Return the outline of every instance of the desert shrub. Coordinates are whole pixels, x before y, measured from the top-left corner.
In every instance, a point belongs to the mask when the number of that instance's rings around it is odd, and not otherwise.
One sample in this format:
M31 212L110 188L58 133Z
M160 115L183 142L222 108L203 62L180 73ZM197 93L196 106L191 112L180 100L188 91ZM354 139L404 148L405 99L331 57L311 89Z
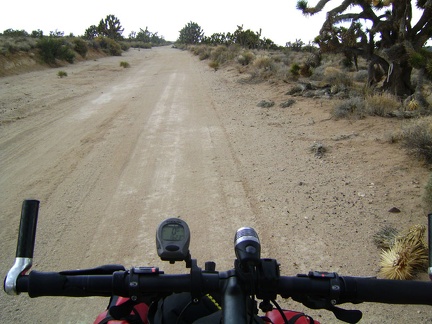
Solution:
M68 73L67 75L67 72L60 70L59 72L58 70L57 76L61 78L66 77L67 77Z
M114 40L110 38L106 37L98 37L95 39L96 47L101 49L108 54L114 56L121 56L122 50L120 44L118 43Z
M360 70L354 74L354 81L361 82L367 82L368 78L368 71L366 70Z
M265 69L263 70L271 69L272 64L272 60L269 56L265 55L261 55L257 57L256 57L254 61L253 62L253 66L259 69Z
M32 38L28 37L12 37L0 36L0 52L3 54L11 53L11 54L19 52L19 51L28 52L32 49L36 47L36 40Z
M120 67L127 68L131 67L130 66L130 64L129 63L125 61L121 61L120 63Z
M306 77L310 77L312 75L312 71L310 65L306 63L304 63L300 68L299 73L301 76Z
M241 53L237 58L237 62L241 64L242 65L248 65L253 62L253 61L255 57L254 53L250 51L248 51Z
M210 67L214 69L216 71L218 70L219 66L219 62L214 60L212 60L208 63L209 67Z
M320 55L315 53L310 53L306 58L306 63L310 66L315 68L319 66L321 63L321 57Z
M257 105L258 107L265 108L269 108L274 106L275 104L275 102L271 100L261 100Z
M189 47L190 51L195 55L198 56L200 60L204 60L210 58L211 48L205 45L194 45Z
M280 79L286 82L287 82L293 79L295 79L297 78L293 76L290 71L290 68L284 64L279 65L276 72L276 76Z
M346 88L352 85L352 80L348 73L344 72L337 68L329 66L330 67L325 68L324 73L324 81L329 83L329 84L333 86L344 87Z
M130 46L129 42L119 42L121 43L117 43L119 44L122 51L128 51L131 46Z
M37 48L38 48L43 61L49 64L54 64L57 59L66 61L70 63L73 63L75 55L70 46L70 44L66 43L62 38L46 37L38 40L37 44Z
M429 212L432 212L432 174L431 172L427 183L425 187L424 196L423 194L423 199L425 203L426 210Z
M402 136L401 143L404 148L409 152L413 154L419 158L424 160L427 164L432 164L432 116L429 116L412 121L405 126L402 131Z
M74 46L74 50L84 58L85 58L88 51L88 49L87 42L84 40L80 38L75 38L73 41Z
M189 49L194 55L199 56L203 51L207 51L208 50L207 46L191 45L189 48Z
M331 115L337 119L344 118L363 118L365 115L365 102L363 98L359 97L354 97L344 101L333 108Z
M295 63L294 62L291 66L290 71L292 75L296 77L300 75L300 70L301 68L299 64Z
M211 52L210 56L211 60L216 61L220 64L230 61L233 57L232 54L225 45L219 45L212 49Z
M386 92L384 93L370 95L365 97L366 104L366 108L367 112L371 115L382 116L386 116L393 111L397 110L401 107L401 103L398 98L393 95Z

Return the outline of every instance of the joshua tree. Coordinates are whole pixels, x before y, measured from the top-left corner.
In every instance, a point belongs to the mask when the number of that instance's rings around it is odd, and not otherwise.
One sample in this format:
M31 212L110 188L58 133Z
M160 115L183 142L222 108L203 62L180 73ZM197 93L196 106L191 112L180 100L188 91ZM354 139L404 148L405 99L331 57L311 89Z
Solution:
M318 36L315 40L319 45L322 52L341 52L356 62L357 55L367 59L369 63L369 83L373 84L377 82L375 71L381 70L386 77L383 83L383 89L401 97L411 96L416 91L411 83L412 68L420 69L419 75L432 74L432 62L431 53L424 48L425 44L432 36L432 0L416 0L415 4L421 15L419 21L412 25L412 0L345 0L341 2L334 1L336 7L327 12L327 16ZM297 9L301 10L304 15L313 15L321 11L332 0L319 0L315 7L308 6L307 0L298 0ZM361 22L366 22L368 27L364 28ZM343 23L346 27L339 26Z

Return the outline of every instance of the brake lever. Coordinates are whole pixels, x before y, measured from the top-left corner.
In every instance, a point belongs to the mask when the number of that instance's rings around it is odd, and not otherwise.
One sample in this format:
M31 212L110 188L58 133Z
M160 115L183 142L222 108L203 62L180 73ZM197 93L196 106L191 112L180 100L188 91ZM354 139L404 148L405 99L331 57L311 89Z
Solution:
M344 309L334 306L331 307L326 309L333 313L337 319L347 323L357 323L361 320L362 316L362 312L358 310L348 310Z

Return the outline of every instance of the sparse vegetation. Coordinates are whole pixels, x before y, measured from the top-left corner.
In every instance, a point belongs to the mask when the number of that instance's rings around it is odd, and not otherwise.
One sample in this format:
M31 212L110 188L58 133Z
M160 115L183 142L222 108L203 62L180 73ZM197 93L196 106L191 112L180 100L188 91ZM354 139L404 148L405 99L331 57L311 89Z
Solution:
M57 60L64 60L70 63L73 63L75 58L75 54L72 49L70 44L62 38L49 37L45 37L38 40L37 44L37 48L39 49L41 57L42 57L43 61L49 64L55 64Z
M219 64L218 61L215 61L213 60L208 63L209 67L213 68L216 72L219 68Z
M398 235L398 232L396 228L392 226L387 225L382 228L377 232L373 235L373 238L374 242L378 248L383 249L389 249L393 246L396 239Z
M374 94L366 96L365 100L366 104L366 109L368 114L371 115L381 116L384 117L395 111L400 109L402 105L399 99L390 93L385 92L383 93Z
M327 67L324 72L324 81L329 83L332 87L333 86L337 87L341 89L346 89L352 85L353 83L351 76L347 73L336 67L330 66L332 67Z
M130 68L130 64L129 63L125 61L121 61L120 63L120 67L126 68Z
M425 226L418 225L414 225L405 233L395 236L393 240L389 242L389 247L382 249L380 267L381 265L380 274L388 279L399 280L406 280L413 279L418 272L426 269L428 261L428 249L424 239L426 228ZM390 232L391 236L394 233Z
M353 118L357 119L365 117L365 109L366 105L364 99L360 97L354 97L337 104L332 110L331 114L335 119L348 118Z
M122 49L120 44L114 40L110 38L106 37L97 37L93 42L93 46L96 48L100 49L109 55L114 56L121 56L122 52Z
M59 72L58 70L57 76L60 78L66 77L68 76L67 72L66 72L62 70L60 70Z
M88 50L88 46L86 41L80 38L75 38L74 40L73 38L74 50L84 58L86 57Z
M255 56L253 52L249 51L246 51L242 53L237 57L237 62L242 65L245 66L250 64L255 58Z
M429 117L420 118L412 121L406 124L402 132L402 137L401 141L403 146L409 152L413 154L419 158L423 160L428 164L432 164L432 116L427 116Z

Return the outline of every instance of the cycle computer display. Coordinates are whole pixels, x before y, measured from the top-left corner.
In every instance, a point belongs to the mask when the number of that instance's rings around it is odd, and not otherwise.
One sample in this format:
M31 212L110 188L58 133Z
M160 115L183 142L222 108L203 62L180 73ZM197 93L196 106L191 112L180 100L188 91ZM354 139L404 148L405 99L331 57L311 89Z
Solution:
M165 220L157 227L156 238L157 252L162 261L169 261L173 263L176 261L184 261L188 259L189 255L190 231L186 222L178 218L170 218Z

